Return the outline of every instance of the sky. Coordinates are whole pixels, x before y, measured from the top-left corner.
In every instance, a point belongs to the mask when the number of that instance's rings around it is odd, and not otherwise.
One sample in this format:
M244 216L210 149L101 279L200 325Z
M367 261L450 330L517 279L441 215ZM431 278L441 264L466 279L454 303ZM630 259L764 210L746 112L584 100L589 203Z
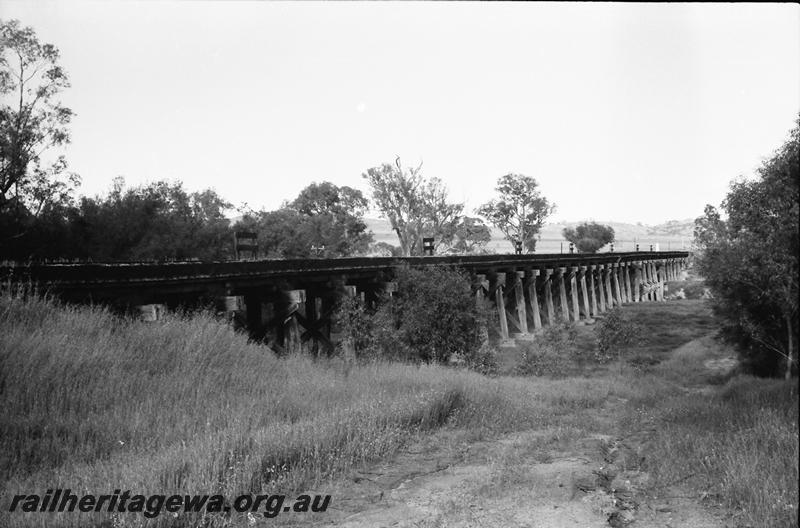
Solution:
M719 204L735 177L752 177L758 165L785 141L800 112L800 6L793 4L747 4L276 2L101 2L0 0L0 16L33 27L42 41L57 45L72 86L60 97L76 114L71 126L72 143L61 151L82 179L81 195L105 194L117 175L133 186L162 179L182 181L189 190L212 188L236 205L273 210L312 182L328 181L369 191L362 174L369 168L401 158L403 165L423 165L423 175L443 179L454 201L464 202L468 213L493 197L497 178L511 172L534 177L557 208L552 221L602 220L651 224L700 216L706 203Z

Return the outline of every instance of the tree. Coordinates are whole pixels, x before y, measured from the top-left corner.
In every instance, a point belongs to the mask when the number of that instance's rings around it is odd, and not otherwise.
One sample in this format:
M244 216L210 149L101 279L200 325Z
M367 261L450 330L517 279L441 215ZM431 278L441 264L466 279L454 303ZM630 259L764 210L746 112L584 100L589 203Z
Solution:
M248 212L236 225L234 229L253 231L258 234L259 247L266 256L272 258L308 258L312 257L331 258L365 254L374 238L363 219L368 203L360 191L347 187L339 187L329 182L313 183L301 191L297 198L275 211Z
M186 259L221 260L232 254L232 232L225 212L232 207L212 190L189 193L180 182L172 183L161 181L143 186L126 188L124 179L116 178L108 196L82 199L71 227L75 243L76 258L104 260L135 260Z
M308 245L324 249L317 251L315 255L329 258L358 255L366 253L373 238L364 221L364 216L368 208L368 202L361 191L345 186L339 187L329 182L313 183L306 187L290 205L301 217L301 230Z
M396 271L394 279L397 285L397 293L379 307L374 319L375 339L377 345L385 356L395 359L447 363L454 354L460 354L470 362L477 358L483 339L479 322L487 316L479 309L469 287L469 279L463 272L442 266L433 266L424 268L400 268Z
M42 161L42 154L50 148L66 144L70 141L68 128L73 112L59 102L57 97L69 84L67 75L59 64L59 51L54 45L40 43L32 27L22 28L18 20L0 21L0 92L4 101L0 106L0 215L15 216L18 230L23 230L21 218L26 215L36 216L54 201L69 199L71 191L78 183L77 175L66 173L67 163L62 155L48 165Z
M800 123L799 119L788 141L758 169L758 179L734 181L721 207L727 214L726 220L715 207L707 205L703 216L695 221L695 244L700 250L697 263L714 295L712 302L715 311L725 321L724 334L739 344L745 359L759 374L775 374L781 370L788 378L796 367L796 344L798 336L798 270L800 214Z
M463 254L486 253L485 246L491 241L491 231L480 218L470 217L463 216L455 228L449 248L449 252Z
M523 252L531 252L535 251L536 237L548 216L555 210L555 205L550 203L539 191L537 181L531 177L513 173L502 176L498 180L496 190L500 195L499 200L493 200L479 207L476 212L487 219L491 224L500 229L510 242L521 241L523 245Z
M423 237L433 237L436 250L443 244L447 245L455 235L463 204L456 204L447 202L447 189L438 178L425 179L421 173L421 165L415 169L404 170L398 157L393 165L385 163L379 167L370 168L363 176L368 182L372 190L373 198L381 212L389 221L398 238L404 256L421 254Z
M585 222L573 228L564 228L562 234L565 239L573 243L579 252L584 253L595 253L603 246L614 241L615 235L613 228L609 226L598 224L594 222L588 223Z

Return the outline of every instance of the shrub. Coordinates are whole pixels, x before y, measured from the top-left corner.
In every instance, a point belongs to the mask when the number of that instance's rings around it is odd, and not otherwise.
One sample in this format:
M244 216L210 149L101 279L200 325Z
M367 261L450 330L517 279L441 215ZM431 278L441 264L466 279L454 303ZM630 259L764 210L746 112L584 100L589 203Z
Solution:
M623 316L622 311L618 308L614 308L608 312L600 321L597 327L597 349L595 354L597 361L604 362L611 360L613 352L616 351L619 358L622 358L623 353L628 347L642 342L643 331L641 326L631 321Z
M351 345L357 358L366 358L375 356L375 319L374 310L368 310L359 297L346 297L341 299L332 319L334 324L338 327L342 335L342 341L337 344L337 353L344 354L345 343Z
M484 316L476 306L475 300L471 293L469 279L460 271L440 266L422 269L400 268L395 275L397 290L395 296L380 306L373 319L375 340L383 355L399 359L408 359L417 361L447 363L455 353L461 355L468 364L483 363L479 358L483 339L481 333L481 321Z
M542 335L537 337L534 342L522 345L523 351L522 358L517 369L518 373L526 375L535 375L564 376L571 362L570 361L576 350L577 330L573 324L562 323L558 325L546 327Z

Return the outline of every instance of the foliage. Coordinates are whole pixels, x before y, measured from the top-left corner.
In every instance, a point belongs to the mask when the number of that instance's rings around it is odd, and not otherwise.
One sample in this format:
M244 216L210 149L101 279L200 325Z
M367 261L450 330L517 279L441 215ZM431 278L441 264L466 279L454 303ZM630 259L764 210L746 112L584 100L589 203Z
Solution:
M442 244L448 245L455 237L463 204L456 204L447 202L447 189L438 178L425 179L422 175L421 166L405 170L397 157L394 165L385 163L378 167L370 168L363 176L368 182L371 188L374 201L397 235L404 256L418 255L422 253L422 237L433 237L435 251Z
M48 149L69 143L68 126L73 115L71 110L60 103L57 95L70 86L66 72L59 65L60 51L53 45L40 43L32 27L22 27L18 20L0 21L0 125L0 244L16 246L17 240L35 228L35 220L41 215L59 215L59 222L64 220L63 208L71 204L73 190L80 183L77 175L67 172L67 164L63 155L47 162L41 157Z
M573 243L580 253L595 253L603 246L614 241L615 235L613 228L609 226L598 224L594 222L588 223L585 222L573 228L564 228L562 232L565 239Z
M566 375L576 350L577 336L577 330L573 324L565 323L545 327L543 333L535 338L533 342L526 342L522 344L523 352L520 363L517 368L518 373L525 375L560 377Z
M249 211L234 226L236 230L257 232L260 253L270 258L329 258L359 255L366 253L372 240L372 234L368 230L363 218L367 208L367 201L360 191L345 186L339 187L329 182L311 184L301 191L296 199L275 211Z
M507 174L498 179L496 190L500 195L499 200L493 200L479 207L477 213L486 218L493 225L501 230L510 242L523 241L523 252L531 252L535 250L536 238L546 219L555 209L555 205L550 203L538 190L538 183L534 178L518 174Z
M597 349L595 357L598 361L603 362L611 360L616 350L617 358L622 359L624 351L633 345L640 344L643 340L643 328L624 316L621 309L613 308L605 314L596 327Z
M384 299L373 311L364 310L355 300L345 304L345 315L346 327L355 331L352 335L354 342L363 344L362 350L356 347L357 355L382 357L396 360L447 363L455 353L469 364L476 360L483 340L480 331L480 321L483 316L479 311L470 292L468 279L460 272L444 267L434 267L421 269L407 268L397 269L394 280L398 289L391 298ZM369 319L368 323L363 321L365 316Z
M465 254L486 253L485 246L491 241L491 231L480 218L470 217L465 216L461 218L456 226L447 252L461 254Z
M759 168L757 179L734 181L722 206L728 218L724 219L718 210L708 204L703 216L696 220L695 243L701 251L696 265L713 293L713 307L725 322L724 335L740 345L744 359L756 373L773 376L782 370L787 378L796 367L796 345L798 337L798 272L800 211L800 119L798 125L793 129L787 142Z
M108 196L82 199L79 210L81 221L76 224L75 235L85 252L84 259L89 257L102 260L181 259L198 258L206 260L219 260L230 254L232 241L229 223L223 214L232 207L212 190L190 193L185 190L180 182L172 183L161 181L145 186L126 188L123 178L117 178Z
M331 319L341 335L341 342L337 344L341 355L344 351L344 347L351 347L357 359L374 359L378 356L375 344L376 324L375 310L368 310L361 298L357 296L353 297L346 296L341 298Z
M402 250L399 246L395 246L385 242L382 241L371 244L369 252L369 256L384 257L397 257L402 256Z

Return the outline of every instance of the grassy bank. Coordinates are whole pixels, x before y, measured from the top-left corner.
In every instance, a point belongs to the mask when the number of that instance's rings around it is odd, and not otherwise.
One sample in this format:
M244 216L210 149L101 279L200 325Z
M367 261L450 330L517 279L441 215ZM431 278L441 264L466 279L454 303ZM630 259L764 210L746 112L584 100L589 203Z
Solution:
M304 490L336 489L334 482L354 467L389 456L416 435L441 426L456 428L471 441L514 431L555 430L558 445L598 432L611 435L653 429L643 469L651 473L650 495L667 497L675 485L687 487L694 495L735 510L738 525L789 527L796 523L798 461L797 384L743 377L728 380L709 371L703 363L731 352L693 342L713 328L710 313L699 300L625 307L632 319L648 328L649 342L626 353L626 366L612 365L561 379L513 377L488 378L466 370L392 363L351 364L335 359L317 361L301 356L279 358L208 315L176 316L152 324L121 318L101 308L59 306L51 301L0 295L0 526L197 526L197 517L145 519L136 514L8 514L8 504L14 493L43 493L50 488L69 488L78 493L106 494L121 489L143 494L188 494L295 493ZM246 516L208 518L202 526L248 526ZM618 411L608 411L609 395L628 400ZM547 459L548 442L529 446ZM590 346L585 338L577 346Z
M746 376L724 376L709 367L708 361L720 360L732 352L709 338L680 348L666 361L655 368L647 391L637 390L632 393L624 426L629 431L655 426L643 468L653 477L648 492L652 497L669 499L679 488L688 489L708 505L721 506L733 512L734 525L758 528L788 528L798 526L798 460L798 381L762 379Z
M569 390L560 382L490 379L470 372L439 367L381 363L354 366L337 360L316 361L303 357L278 358L210 316L172 317L154 324L120 318L101 308L66 307L34 298L23 299L5 294L0 301L0 447L4 502L14 493L40 493L54 487L99 494L127 488L136 493L219 493L231 497L241 493L273 493L314 488L360 462L389 455L415 432L448 423L472 430L475 436L541 426L563 420L578 424L591 420L590 413L613 389L613 383L579 379L569 380ZM8 504L2 504L2 525L38 525L42 514L7 514ZM75 526L101 522L105 517L73 514L48 517L49 522ZM118 521L126 523L142 517L129 514ZM168 522L160 517L149 523Z

